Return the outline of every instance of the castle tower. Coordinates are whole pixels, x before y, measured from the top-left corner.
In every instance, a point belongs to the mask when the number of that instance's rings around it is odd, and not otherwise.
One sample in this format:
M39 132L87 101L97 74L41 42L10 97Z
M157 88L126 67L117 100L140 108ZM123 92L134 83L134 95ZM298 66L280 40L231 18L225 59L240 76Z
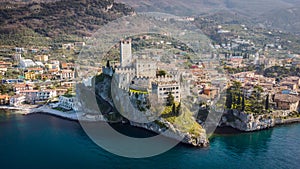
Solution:
M121 65L119 66L123 67L126 67L131 66L132 62L132 56L131 43L131 39L129 40L125 40L120 42L120 61Z

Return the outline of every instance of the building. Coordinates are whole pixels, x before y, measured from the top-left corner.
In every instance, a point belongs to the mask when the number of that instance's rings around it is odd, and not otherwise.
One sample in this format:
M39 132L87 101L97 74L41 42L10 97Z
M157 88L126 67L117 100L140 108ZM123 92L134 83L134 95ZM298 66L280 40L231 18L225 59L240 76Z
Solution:
M35 62L34 62L30 59L21 59L20 62L20 67L25 68L32 67L36 66Z
M36 90L24 90L26 91L22 91L21 90L20 95L24 95L26 98L26 102L29 103L33 103L33 104L38 101L46 101L53 98L57 96L56 90L44 90L40 91Z
M292 76L284 78L283 79L282 81L291 82L295 83L296 85L300 86L300 77L295 76Z
M277 109L281 110L298 111L300 98L297 96L285 94L276 94L274 98L274 101L276 104Z
M41 74L41 79L44 80L49 80L47 79L51 80L54 79L54 76L51 74Z
M157 66L156 61L155 61L151 59L136 59L135 65L136 75L138 77L144 77L155 78L156 76Z
M74 79L75 77L75 72L72 70L61 70L60 75L60 79Z
M33 90L33 86L29 84L21 83L17 84L14 84L13 87L14 92L18 94L22 91L29 90Z
M161 79L154 82L152 82L152 94L156 94L158 98L159 101L165 103L167 102L168 95L171 93L173 95L174 99L174 101L179 103L180 101L180 85L178 81L172 78L168 78L170 79L161 80Z
M8 62L0 61L0 66L2 66L8 68L12 67L12 63L10 62Z
M10 103L10 97L6 94L4 95L0 95L0 105L9 105Z
M171 66L167 64L162 63L158 64L156 60L142 57L134 56L133 58L131 51L131 40L120 41L120 66L114 69L115 74L117 79L118 87L122 89L131 93L137 93L145 95L146 93L146 96L151 93L157 96L157 101L162 103L166 103L170 93L172 94L175 102L180 102L182 94L182 88L186 89L190 89L189 83L180 83L180 74L178 70L174 69L177 66ZM158 67L167 73L163 76L157 76L158 72ZM110 69L106 68L107 69L103 68L105 74L111 75Z
M24 95L14 95L16 96L12 96L10 99L10 106L16 106L14 107L19 106L21 105L21 104L25 102L26 98Z
M298 86L295 82L286 81L282 81L281 83L280 81L280 86L286 86L290 89L294 91L297 90Z
M74 43L75 47L84 47L85 46L85 42L76 42Z
M59 97L59 107L64 108L62 109L70 110L74 108L74 104L75 98L74 96L62 95L60 96Z
M32 72L36 74L42 74L44 72L43 68L37 67L31 67L33 68L29 68L25 69L29 72Z
M24 75L26 80L36 80L37 78L37 74L33 72L25 72Z
M6 71L7 73L8 68L5 66L1 66L0 64L0 73L1 75L5 75Z
M35 56L35 60L38 61L45 63L46 62L49 60L49 56L47 55L37 55L39 56Z
M68 89L64 89L63 88L59 89L56 89L56 92L57 96L65 95L68 91Z

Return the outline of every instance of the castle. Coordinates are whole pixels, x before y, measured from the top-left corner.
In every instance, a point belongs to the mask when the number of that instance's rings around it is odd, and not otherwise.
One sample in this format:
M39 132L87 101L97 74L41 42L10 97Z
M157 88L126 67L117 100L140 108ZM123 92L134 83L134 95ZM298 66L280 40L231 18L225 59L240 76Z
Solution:
M187 90L181 90L182 86L180 82L180 74L175 71L169 72L168 75L160 76L157 73L159 69L158 66L158 61L154 60L151 58L145 58L138 56L133 56L132 53L131 43L131 39L120 41L120 66L114 69L114 73L117 77L118 83L118 87L130 92L136 92L152 94L157 95L158 101L163 103L167 102L167 99L170 92L173 96L175 102L180 102L182 93L182 92ZM103 68L103 72L111 76L112 76L112 68ZM185 83L184 88L190 88Z

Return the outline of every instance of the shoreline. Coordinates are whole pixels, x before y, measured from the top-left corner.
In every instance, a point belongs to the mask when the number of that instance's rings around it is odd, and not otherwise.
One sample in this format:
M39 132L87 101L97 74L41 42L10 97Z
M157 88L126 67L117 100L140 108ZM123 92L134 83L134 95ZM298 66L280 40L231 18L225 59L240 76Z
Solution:
M80 121L85 122L107 122L106 118L105 120L101 115L90 115L78 112L72 111L63 112L58 110L53 109L45 105L37 108L37 104L33 106L20 107L0 106L0 110L6 110L17 111L17 114L26 115L40 114L52 116L66 120L68 120L78 122ZM273 127L252 131L245 131L239 130L230 126L227 126L217 127L213 135L233 135L246 133L250 133L264 130L268 130L273 128L292 124L299 123L300 123L300 118L292 118L290 119L285 119L280 122L276 123L277 124ZM135 127L142 128L137 126L131 125L131 126ZM146 131L147 129L144 128ZM152 130L147 130L150 131Z

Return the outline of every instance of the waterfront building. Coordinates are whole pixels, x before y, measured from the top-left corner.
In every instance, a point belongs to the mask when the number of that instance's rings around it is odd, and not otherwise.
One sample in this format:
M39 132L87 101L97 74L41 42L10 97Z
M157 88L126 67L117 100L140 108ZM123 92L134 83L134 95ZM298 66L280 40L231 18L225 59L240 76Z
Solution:
M10 97L6 94L2 95L0 95L0 105L9 105L10 101Z
M274 96L274 100L276 104L277 109L282 110L288 110L292 112L293 111L298 111L300 98L298 96L285 94L277 94Z
M14 95L16 96L12 96L10 99L10 106L16 106L14 107L19 106L21 105L21 104L25 102L26 98L24 95Z
M74 105L75 97L70 95L63 95L59 96L59 107L64 108L62 109L70 110L74 108Z

